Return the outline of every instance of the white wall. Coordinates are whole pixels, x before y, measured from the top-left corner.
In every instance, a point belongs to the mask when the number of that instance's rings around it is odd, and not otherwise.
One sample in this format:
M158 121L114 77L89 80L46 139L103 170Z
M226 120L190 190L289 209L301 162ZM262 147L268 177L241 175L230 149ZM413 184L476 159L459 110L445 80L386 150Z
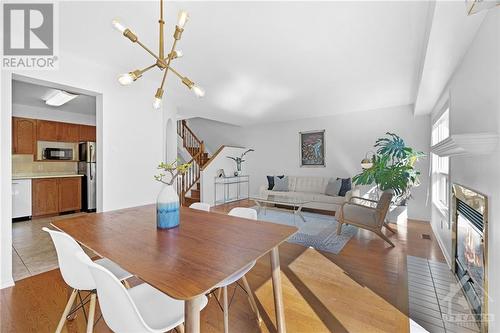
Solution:
M17 117L21 117L48 120L71 123L89 125L96 126L96 118L95 114L93 115L77 113L51 109L47 108L30 106L19 104L12 104L12 115Z
M477 35L462 63L454 75L444 95L449 92L450 100L450 134L482 132L490 131L499 133L500 125L500 8L496 8L489 11L479 30ZM497 264L500 258L500 227L499 223L500 215L500 155L498 151L489 155L452 157L450 161L450 169L451 183L457 183L481 192L488 196L489 202L489 242L488 246L489 256L489 277L490 313L494 314L496 318L490 324L490 332L500 332L500 324L498 320L500 313L500 266ZM451 252L451 229L440 230L440 217L433 214L432 225L436 233L444 245L443 251L449 256Z
M187 120L187 124L193 131L198 138L204 142L210 153L214 153L223 145L237 146L241 145L241 135L242 127L203 118L195 117L197 118L191 118Z
M75 55L62 52L59 57L61 62L58 71L26 71L21 74L29 77L96 92L102 94L102 109L97 108L97 124L98 128L97 139L100 146L100 156L102 195L102 210L107 211L121 208L141 205L155 202L160 186L153 178L158 163L165 158L166 152L165 139L176 140L174 125L173 136L164 132L165 125L170 115L176 108L172 106L166 93L164 104L166 115L159 111L154 111L151 105L157 83L144 80L140 80L128 87L121 87L116 80L117 75L125 69L100 66L98 60L88 61ZM10 89L5 89L2 85L1 98L2 102L1 143L1 181L2 189L1 208L1 246L2 286L11 279L10 247L11 243L11 170L10 166L11 142L11 96ZM10 74L2 70L2 81L10 81ZM101 100L98 95L98 104Z
M205 168L201 173L201 202L209 203L210 205L214 205L215 193L214 189L215 185L215 178L218 170L223 169L226 176L232 176L236 170L236 163L226 156L237 157L244 153L246 149L233 147L224 147L220 152ZM237 185L230 185L228 188L228 197L232 198L237 195ZM217 200L222 200L225 186L217 185ZM240 184L240 195L246 195L248 192L248 184ZM248 175L249 171L244 162L242 165L242 175Z
M402 136L409 145L428 154L430 142L430 116L422 116L414 117L410 106L341 114L327 117L320 117L291 121L277 122L241 127L201 119L189 120L189 124L199 138L209 144L217 138L217 145L231 144L257 150L246 156L246 162L243 166L251 177L251 194L257 194L260 186L267 183L265 175L303 175L333 177L351 177L361 172L360 163L366 152L374 149L375 140L390 131ZM326 129L326 168L300 168L299 132ZM430 208L427 204L428 175L430 158L425 158L417 165L421 172L421 186L413 189L413 199L409 202L408 213L409 218L430 221Z

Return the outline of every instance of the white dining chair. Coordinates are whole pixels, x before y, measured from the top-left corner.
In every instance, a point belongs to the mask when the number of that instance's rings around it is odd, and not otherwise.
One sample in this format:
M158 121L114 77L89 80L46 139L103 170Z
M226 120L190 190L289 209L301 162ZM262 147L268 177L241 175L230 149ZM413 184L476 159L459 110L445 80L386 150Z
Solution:
M76 254L81 263L86 266L92 276L96 286L101 312L106 323L113 332L147 332L156 333L169 331L180 326L180 331L183 332L184 314L184 301L176 300L159 291L146 283L127 289L122 285L115 275L105 268L93 262L84 253L80 252ZM206 306L208 301L204 295L200 305L200 310Z
M44 227L42 230L50 234L56 250L60 272L65 282L73 289L62 315L55 332L57 333L61 332L63 327L70 312L73 313L85 304L80 295L80 305L71 310L75 300L80 291L87 291L91 293L90 298L89 313L87 319L87 333L92 332L94 324L95 309L96 303L96 295L94 291L96 288L94 281L87 267L81 263L81 261L76 258L75 254L80 252L91 261L77 242L72 237L67 234ZM103 258L95 261L95 263L108 269L119 281L123 281L128 286L126 280L133 275L123 269L115 263L108 259Z
M205 211L210 212L210 208L211 208L209 204L207 203L197 202L190 204L189 208Z
M257 317L259 324L262 320L258 308L249 284L245 276L255 265L257 261L254 261L249 264L220 283L214 288L219 288L219 290L217 298L220 299L221 295L220 291L222 290L224 319L224 332L227 333L229 332L228 294L227 287L231 284L240 280L243 282L243 287L238 282L238 286L242 287L247 294L250 305ZM231 209L228 215L250 219L257 220L257 211L251 208L238 207Z

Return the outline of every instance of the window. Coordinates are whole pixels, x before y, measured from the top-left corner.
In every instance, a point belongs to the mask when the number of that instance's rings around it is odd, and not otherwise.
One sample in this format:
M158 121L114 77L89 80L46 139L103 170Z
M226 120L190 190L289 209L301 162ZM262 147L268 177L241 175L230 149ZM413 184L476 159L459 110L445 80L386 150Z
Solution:
M432 175L433 183L432 181L433 193L433 203L442 209L447 210L449 206L449 157L441 157L435 154L432 154ZM447 108L437 121L433 124L431 141L433 146L434 145L446 139L449 135L449 108Z

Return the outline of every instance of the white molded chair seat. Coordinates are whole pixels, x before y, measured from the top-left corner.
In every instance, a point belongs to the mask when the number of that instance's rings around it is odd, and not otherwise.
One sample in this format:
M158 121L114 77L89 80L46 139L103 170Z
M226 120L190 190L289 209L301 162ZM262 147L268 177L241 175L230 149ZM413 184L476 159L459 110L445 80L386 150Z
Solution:
M149 332L153 333L166 332L178 326L184 322L184 301L176 300L162 293L148 284L145 283L127 290L112 273L101 266L94 263L86 256L81 252L77 254L80 261L87 266L94 280L96 285L103 317L108 326L115 332ZM208 302L207 298L204 295L200 306L200 310L204 308Z
M189 208L205 211L210 212L210 210L211 206L207 203L197 202L190 204Z
M64 280L73 290L69 298L61 317L55 332L58 333L62 331L68 315L71 311L73 304L79 291L93 291L96 287L95 283L87 267L81 263L76 256L77 253L80 253L91 261L80 246L72 237L65 233L49 229L45 227L41 229L49 234L54 244L58 258L58 262L61 274ZM120 281L128 282L124 281L134 275L124 270L120 266L108 259L107 258L97 259L96 264L106 268ZM89 313L87 325L87 332L92 332L94 324L94 317L96 302L96 294L92 293L90 300Z
M222 288L223 294L223 301L224 323L224 332L229 333L229 317L228 313L229 307L227 286L241 279L243 283L243 287L247 294L252 309L255 313L260 324L261 320L259 311L251 290L247 280L245 276L255 265L257 261L253 261L217 285L216 288L220 288L218 298L220 298L220 291ZM231 210L228 215L232 216L245 218L255 220L257 220L257 211L253 209L249 208L240 207L236 207Z

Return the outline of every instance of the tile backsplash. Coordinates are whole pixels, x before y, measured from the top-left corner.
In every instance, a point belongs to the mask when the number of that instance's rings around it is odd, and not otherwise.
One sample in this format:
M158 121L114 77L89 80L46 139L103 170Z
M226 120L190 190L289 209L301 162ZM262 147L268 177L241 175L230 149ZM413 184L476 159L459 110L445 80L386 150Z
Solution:
M46 161L38 162L33 160L33 155L17 154L12 154L12 175L39 174L77 174L77 162L68 162L58 161L50 162Z

